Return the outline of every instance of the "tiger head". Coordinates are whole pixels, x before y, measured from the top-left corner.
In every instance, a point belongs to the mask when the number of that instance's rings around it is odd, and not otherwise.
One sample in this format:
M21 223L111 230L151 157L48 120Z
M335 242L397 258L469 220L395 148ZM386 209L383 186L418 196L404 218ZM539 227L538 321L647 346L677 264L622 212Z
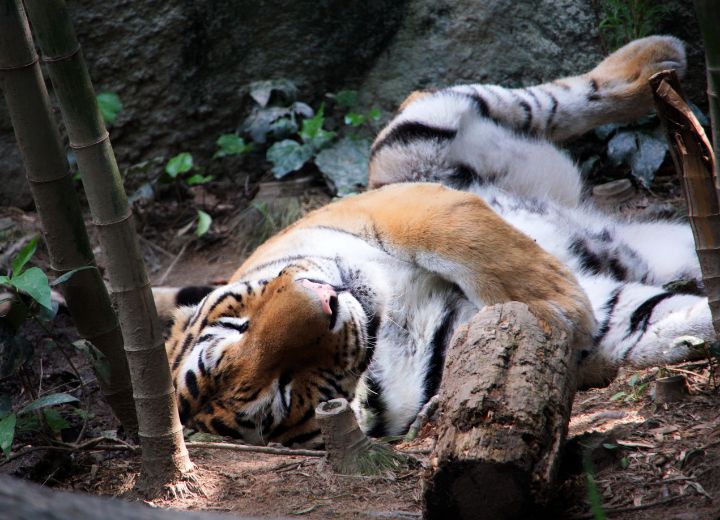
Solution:
M358 380L368 363L374 342L369 326L368 313L348 289L308 276L308 270L299 265L284 268L274 279L232 283L213 290L195 307L182 307L177 311L168 345L168 352L182 423L199 430L237 438L253 444L276 442L291 446L316 446L321 443L319 430L314 418L314 409L319 402L338 397L352 398Z

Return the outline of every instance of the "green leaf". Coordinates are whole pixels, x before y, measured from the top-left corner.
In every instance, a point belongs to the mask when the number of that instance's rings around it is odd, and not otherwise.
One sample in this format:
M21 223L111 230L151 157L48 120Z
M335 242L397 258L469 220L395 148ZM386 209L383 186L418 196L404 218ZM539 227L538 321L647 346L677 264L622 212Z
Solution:
M269 102L272 92L275 91L282 93L287 99L294 99L297 95L297 87L292 81L285 79L280 79L278 80L268 80L252 82L249 86L249 94L261 107L265 107Z
M605 449L610 450L614 450L619 448L619 445L610 443L603 443L602 445Z
M296 141L288 139L273 144L266 153L266 157L273 165L272 171L276 178L281 178L291 172L299 170L313 155L313 150L311 146L301 144Z
M89 341L84 339L73 342L74 347L83 354L92 367L98 379L105 383L110 381L111 370L109 361L103 353Z
M323 103L315 115L311 118L304 120L299 134L303 141L311 146L316 150L319 150L329 143L335 136L335 132L326 131L322 128L324 123L324 105Z
M626 396L628 394L627 393L623 391L619 391L621 392L618 392L611 397L610 400L612 402L616 401Z
M104 121L107 126L110 126L114 124L119 114L123 109L123 106L118 95L112 92L103 92L97 95L97 101Z
M185 180L186 184L190 186L197 185L205 184L213 180L214 177L212 175L206 176L199 174L195 174Z
M622 469L626 469L629 467L630 463L628 458L627 457L623 457L620 461L620 465Z
M12 446L14 438L16 423L17 418L15 414L11 414L0 420L0 449L2 450L6 457L9 456Z
M47 309L52 310L51 295L51 291L48 279L44 272L39 268L33 267L23 272L18 276L13 276L10 281L15 288L29 295L39 304Z
M198 237L200 237L207 233L212 223L212 217L205 212L201 210L197 210L198 220L195 233Z
M54 434L59 434L61 430L69 427L70 425L66 419L56 410L51 408L45 408L43 412L46 422L48 426Z
M343 196L357 192L359 186L367 186L368 178L368 165L370 150L370 142L366 140L358 140L346 137L319 153L315 160L316 164L338 196Z
M341 90L334 95L335 99L338 104L347 108L352 108L356 106L358 98L358 92L354 90Z
M216 142L218 146L218 151L213 156L213 158L244 154L252 148L252 144L247 144L241 137L236 134L224 134L219 136Z
M32 411L41 409L50 406L54 406L67 403L80 401L75 397L66 393L54 393L52 394L48 394L33 401L21 409L17 414L20 415L25 414Z
M75 274L80 271L97 269L96 266L89 265L74 269L65 273L54 280L50 282L50 286L53 287L64 283L68 281Z
M381 117L381 111L378 107L373 107L368 113L368 118L374 121L379 121Z
M167 163L165 167L165 171L170 177L174 179L180 174L190 171L193 167L193 158L191 154L187 152L183 152L171 158Z
M628 384L632 387L636 386L639 380L639 374L633 374L633 375L630 379Z
M8 287L12 287L12 285L8 276L2 275L0 275L0 285L3 285Z
M11 396L7 394L0 394L0 419L4 418L10 414L12 409Z
M353 112L349 112L344 116L344 121L346 125L350 125L354 127L360 126L366 122L366 116L362 114Z
M38 237L35 236L22 248L12 262L12 276L14 277L22 273L23 268L32 257L37 249Z

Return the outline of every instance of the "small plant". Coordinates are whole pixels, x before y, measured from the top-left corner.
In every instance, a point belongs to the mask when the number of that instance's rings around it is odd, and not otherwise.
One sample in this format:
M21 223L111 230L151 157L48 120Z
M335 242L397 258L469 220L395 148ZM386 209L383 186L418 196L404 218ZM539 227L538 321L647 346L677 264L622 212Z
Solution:
M663 15L667 12L667 7L656 3L651 0L605 0L603 4L602 15L599 25L600 32L607 43L609 50L613 50L633 40L655 33Z
M68 272L51 282L43 271L37 267L25 268L37 249L38 238L34 237L19 252L12 262L9 274L0 277L0 284L10 291L12 303L9 314L4 317L11 334L0 341L0 380L19 374L23 376L20 380L29 395L33 397L32 401L14 412L9 395L0 395L0 448L7 457L10 453L16 431L39 431L43 426L53 435L58 435L61 429L69 427L68 423L52 406L79 401L76 397L65 393L54 393L38 396L33 387L29 383L28 366L34 352L34 345L19 334L19 328L30 318L48 332L43 324L51 320L55 316L56 308L51 301L51 287L65 282L78 271L95 267L86 267ZM82 381L74 366L67 358L82 386Z
M124 108L118 95L113 92L102 92L96 96L98 106L106 126L112 126L116 121L118 116L123 109Z
M632 402L636 402L642 399L649 389L650 380L640 381L640 375L636 373L632 376L628 382L630 389L629 391L620 391L613 395L610 399L611 402L622 400L627 403Z
M252 150L252 144L246 143L241 137L236 134L224 134L219 136L216 142L218 149L213 156L213 158L220 158L228 156L239 155L245 154Z
M181 181L190 186L205 184L211 181L214 177L203 175L203 170L194 164L193 156L188 152L181 152L173 157L166 163L164 171L167 176L166 182L175 181Z

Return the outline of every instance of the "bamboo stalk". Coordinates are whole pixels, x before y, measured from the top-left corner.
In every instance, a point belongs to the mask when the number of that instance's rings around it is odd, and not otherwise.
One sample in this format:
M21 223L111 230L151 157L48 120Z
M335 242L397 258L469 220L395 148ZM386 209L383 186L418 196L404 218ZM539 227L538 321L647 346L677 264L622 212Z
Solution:
M671 154L682 183L688 206L688 214L695 241L697 253L716 335L720 338L720 208L715 190L718 181L712 177L716 167L711 146L700 124L685 101L677 76L674 71L662 71L651 77L650 82L658 115L665 129Z
M716 189L720 191L718 184L720 177L720 158L718 154L720 150L720 5L717 0L694 0L695 8L703 39L705 50L708 90L707 91L712 129L712 141L715 154L715 167Z
M53 271L58 275L82 267L96 265L84 224L80 206L50 107L47 93L22 4L16 0L2 0L0 11L0 79L33 197L40 217ZM80 335L95 345L106 357L110 366L108 379L98 378L104 396L127 432L133 435L137 433L137 422L127 361L123 349L123 340L118 321L99 271L91 269L77 272L61 287L69 309Z
M181 481L191 473L192 466L184 441L162 334L143 260L140 253L132 216L106 128L103 123L86 65L70 19L64 0L27 0L25 4L56 93L67 129L70 145L75 152L94 222L98 229L100 241L108 259L107 270L123 333L138 417L143 466L138 485L140 491L152 495L163 491L165 486L184 485Z

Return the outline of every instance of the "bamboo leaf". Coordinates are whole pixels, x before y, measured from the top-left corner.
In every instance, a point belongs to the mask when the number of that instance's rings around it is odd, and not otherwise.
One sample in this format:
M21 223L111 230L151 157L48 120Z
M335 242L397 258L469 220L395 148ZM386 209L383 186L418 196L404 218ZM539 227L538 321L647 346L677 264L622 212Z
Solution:
M85 266L78 268L74 269L65 273L51 282L50 281L50 286L53 287L64 283L68 281L75 274L80 271L95 269L98 267L95 266Z
M75 397L66 393L55 393L51 394L48 394L33 401L21 409L18 413L18 416L32 411L41 409L49 406L53 406L80 401Z
M19 275L26 264L33 256L37 248L38 237L35 236L22 248L12 262L12 269L13 277Z
M0 449L2 450L6 457L9 456L12 446L14 438L16 423L17 418L15 414L11 414L0 420Z
M39 304L49 310L52 310L51 295L51 291L48 279L44 272L40 269L36 267L32 267L18 276L13 276L10 281L13 286L19 290L27 294L31 297Z
M201 210L197 210L198 219L195 234L200 237L207 233L212 223L212 217L205 212Z
M187 152L183 152L171 158L166 164L165 171L171 178L175 178L180 174L190 171L193 167L193 158L191 154Z
M112 92L101 92L97 97L98 106L104 121L107 126L110 126L114 124L119 114L123 109L123 106L118 95Z

